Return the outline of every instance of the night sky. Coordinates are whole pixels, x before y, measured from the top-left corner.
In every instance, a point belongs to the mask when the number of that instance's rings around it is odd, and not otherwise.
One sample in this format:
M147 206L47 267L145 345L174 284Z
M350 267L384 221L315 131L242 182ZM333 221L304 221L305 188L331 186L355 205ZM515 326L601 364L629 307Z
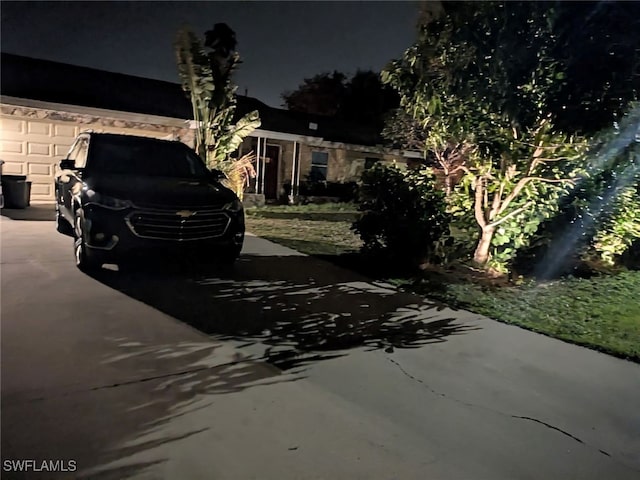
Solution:
M1 49L5 52L85 66L178 83L173 48L175 33L182 24L188 24L199 35L217 23L224 22L236 31L239 51L243 61L236 78L240 94L247 88L249 94L273 106L281 106L280 94L285 90L295 89L305 78L321 72L337 70L352 74L357 68L379 70L390 60L399 56L414 40L418 6L416 2L170 2L17 2L1 1L0 8L2 18Z

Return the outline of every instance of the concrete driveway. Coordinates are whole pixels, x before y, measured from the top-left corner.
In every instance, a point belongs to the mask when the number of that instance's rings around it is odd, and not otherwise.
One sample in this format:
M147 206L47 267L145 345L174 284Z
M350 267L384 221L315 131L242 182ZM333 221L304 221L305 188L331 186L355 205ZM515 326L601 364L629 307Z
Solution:
M57 234L47 211L40 221L1 219L2 286L1 301L2 478L287 479L640 479L640 366L461 311L453 311L255 237L248 237L243 255L233 272L172 267L148 268L124 273L106 269L92 278L74 268L70 238ZM70 472L16 472L13 460L61 460Z

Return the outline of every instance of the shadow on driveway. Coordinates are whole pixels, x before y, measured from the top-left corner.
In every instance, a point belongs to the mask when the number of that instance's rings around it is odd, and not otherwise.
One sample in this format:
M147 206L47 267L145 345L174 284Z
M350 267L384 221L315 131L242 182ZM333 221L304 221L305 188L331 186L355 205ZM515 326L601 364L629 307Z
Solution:
M144 266L125 272L103 270L94 275L99 281L194 327L207 334L241 342L243 347L256 346L262 350L257 357L285 370L344 355L348 349L364 347L371 350L379 349L412 348L445 341L448 336L460 334L478 328L457 322L444 307L396 290L387 285L370 281L356 273L336 267L316 258L303 256L242 256L233 269L227 271L187 270L176 265Z
M42 205L33 205L24 209L10 209L4 208L0 210L0 215L14 220L39 221L55 221L55 208L53 204L44 204Z

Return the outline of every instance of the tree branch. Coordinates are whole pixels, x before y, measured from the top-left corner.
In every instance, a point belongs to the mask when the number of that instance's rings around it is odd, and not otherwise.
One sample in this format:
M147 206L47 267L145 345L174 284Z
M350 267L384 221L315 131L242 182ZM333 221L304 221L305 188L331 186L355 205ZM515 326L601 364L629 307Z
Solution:
M500 219L489 224L488 226L494 228L509 219L517 215L529 207L529 206L534 202L530 201L524 205L511 212L504 217Z
M522 178L516 185L514 189L505 199L499 211L498 210L498 215L502 214L513 200L529 182L534 181L540 181L546 183L566 183L575 184L575 180L563 178L564 179L549 179L541 177L535 177L527 176L529 177Z
M531 180L533 180L540 181L546 183L566 183L575 184L575 179L571 178L553 179L549 179L541 177L527 177Z
M565 160L574 160L580 157L576 155L577 156L567 157L567 156L552 158L537 158L535 159L539 162L553 162Z
M482 206L484 194L483 193L484 187L483 189L482 177L476 177L475 193L474 212L476 220L478 224L481 228L485 228L487 223L484 216L484 212Z
M456 169L451 170L449 174L451 175L461 170L465 172L466 173L470 174L471 172L469 168L463 165L461 165L455 168Z
M526 185L534 177L525 177L518 181L518 182L511 193L506 197L496 215L501 215L508 207L513 200L513 199L517 197L521 191Z

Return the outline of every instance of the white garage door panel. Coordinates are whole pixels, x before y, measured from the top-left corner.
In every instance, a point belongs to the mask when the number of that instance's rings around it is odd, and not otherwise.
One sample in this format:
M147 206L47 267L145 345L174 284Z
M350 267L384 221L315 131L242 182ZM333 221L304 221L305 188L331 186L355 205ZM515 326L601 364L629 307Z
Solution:
M53 200L53 185L45 183L32 182L31 191L31 199L33 202L35 198L39 199L51 197Z
M29 156L38 156L51 157L52 155L53 146L49 143L33 142L27 142L27 152Z
M29 121L27 124L27 130L28 134L43 135L48 137L51 136L52 126L50 123L37 122L33 121Z
M62 158L67 156L66 155L68 154L70 147L71 143L67 144L57 144L53 145L53 152L54 156Z
M0 152L3 153L18 154L22 154L26 151L25 144L26 142L17 141L15 140L3 140L0 146Z
M24 133L25 129L26 122L22 120L16 119L2 118L0 122L0 129L4 132Z
M6 162L2 166L2 173L8 175L26 175L26 165L22 162L13 161L7 160L3 160Z
M68 138L72 142L79 133L79 127L74 125L64 124L61 125L57 123L54 127L54 136L58 138Z
M28 162L27 174L31 176L40 176L53 177L53 165L49 164L38 163Z

